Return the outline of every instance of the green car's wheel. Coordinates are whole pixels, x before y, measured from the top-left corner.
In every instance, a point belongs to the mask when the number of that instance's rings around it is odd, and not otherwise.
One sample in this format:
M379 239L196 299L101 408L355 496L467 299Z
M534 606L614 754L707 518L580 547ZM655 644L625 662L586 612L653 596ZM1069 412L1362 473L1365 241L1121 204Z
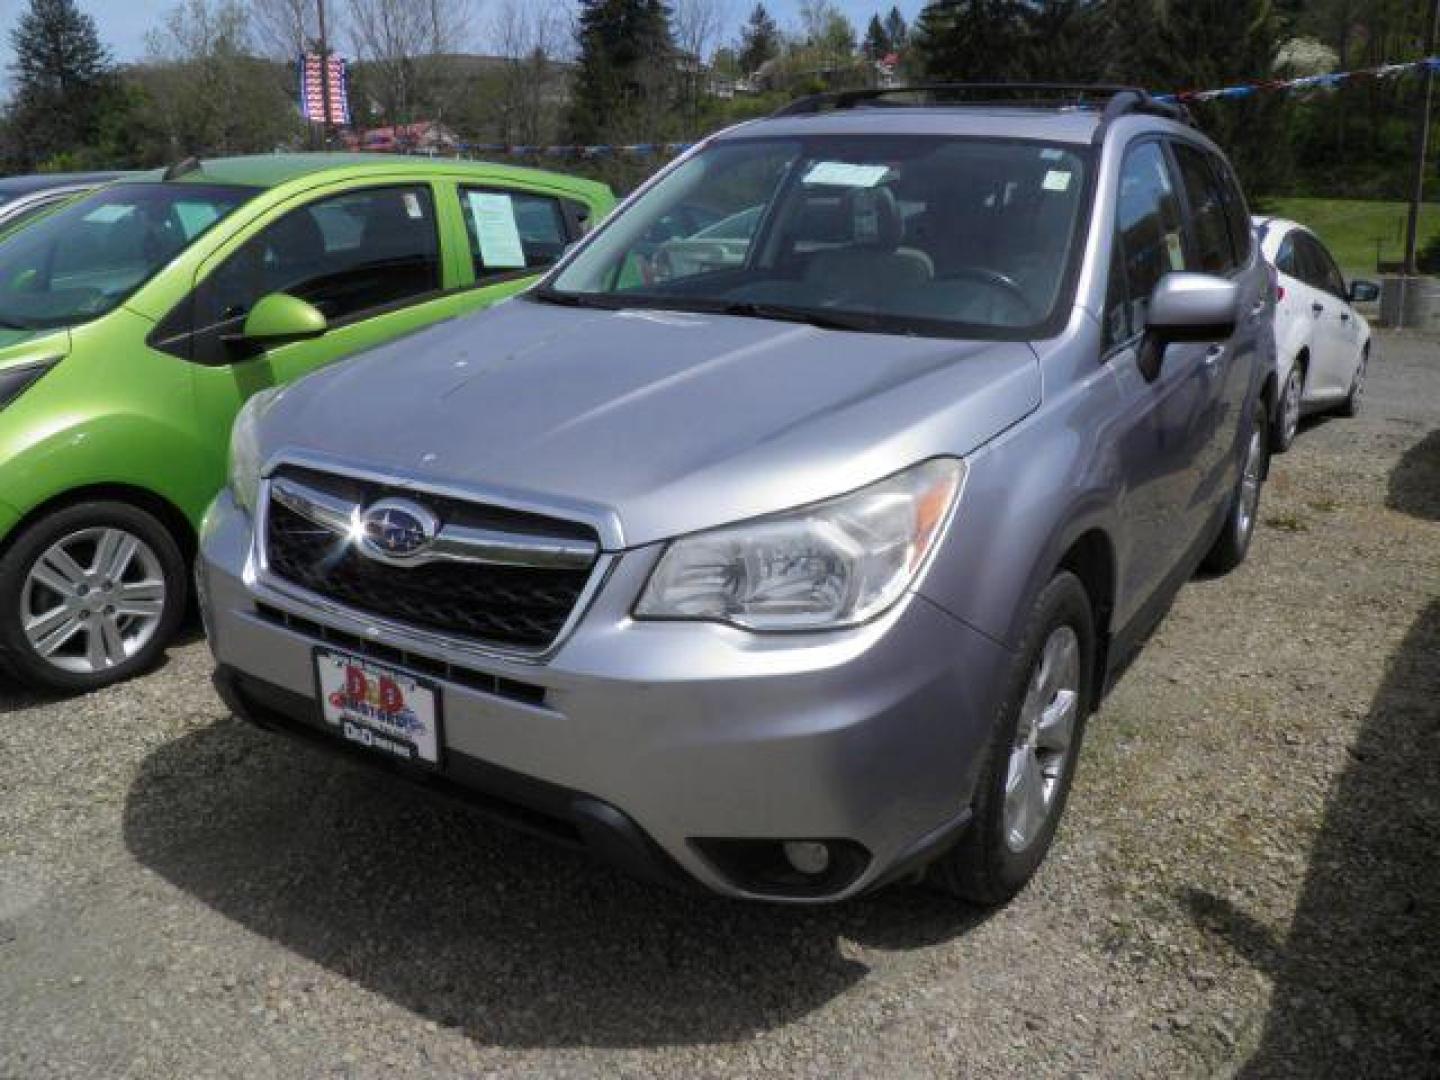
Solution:
M93 689L128 677L152 664L173 635L185 608L187 585L184 557L170 532L149 513L119 502L89 502L66 507L29 525L0 559L0 665L27 684L71 692Z

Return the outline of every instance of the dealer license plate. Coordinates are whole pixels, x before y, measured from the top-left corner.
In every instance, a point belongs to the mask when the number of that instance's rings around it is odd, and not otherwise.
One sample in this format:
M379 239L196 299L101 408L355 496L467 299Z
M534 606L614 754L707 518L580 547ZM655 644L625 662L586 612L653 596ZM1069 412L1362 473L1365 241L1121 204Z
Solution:
M434 687L408 674L359 658L319 648L314 655L325 724L345 740L390 757L430 767L439 766L441 741L438 693Z

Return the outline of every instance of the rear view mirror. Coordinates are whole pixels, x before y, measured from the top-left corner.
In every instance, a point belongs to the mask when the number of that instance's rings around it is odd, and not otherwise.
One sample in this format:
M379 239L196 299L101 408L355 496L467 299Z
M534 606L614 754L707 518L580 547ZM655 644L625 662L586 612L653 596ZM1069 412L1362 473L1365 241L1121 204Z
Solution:
M1381 290L1379 285L1371 281L1358 279L1351 282L1349 289L1349 298L1352 302L1361 303L1370 303L1379 299Z
M316 337L325 333L328 327L325 317L317 308L305 301L284 293L272 293L263 297L254 305L244 323L242 336L245 341L264 347Z

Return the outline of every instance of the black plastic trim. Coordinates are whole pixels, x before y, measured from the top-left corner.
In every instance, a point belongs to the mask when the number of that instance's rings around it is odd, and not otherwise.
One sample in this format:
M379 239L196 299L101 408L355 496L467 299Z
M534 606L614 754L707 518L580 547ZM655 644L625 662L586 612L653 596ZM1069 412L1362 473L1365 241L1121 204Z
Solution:
M544 781L447 748L441 770L423 769L353 746L332 735L325 727L314 699L261 680L223 664L214 671L213 682L221 698L235 715L262 729L295 737L327 750L402 777L441 796L460 801L491 820L589 855L634 877L684 891L697 891L701 886L623 811L598 798Z

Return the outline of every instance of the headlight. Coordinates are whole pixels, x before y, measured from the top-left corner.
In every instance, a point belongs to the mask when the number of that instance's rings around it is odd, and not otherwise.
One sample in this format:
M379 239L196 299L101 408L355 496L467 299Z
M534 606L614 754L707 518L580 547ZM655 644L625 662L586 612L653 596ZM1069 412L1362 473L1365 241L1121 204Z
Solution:
M230 440L228 480L230 489L237 503L248 512L253 512L257 501L260 473L263 463L258 435L258 423L282 392L279 388L272 388L255 393L241 409L233 426Z
M825 629L856 625L885 610L904 593L927 558L951 512L963 482L965 466L958 458L936 458L846 496L776 515L673 540L656 567L635 609L636 617L722 621L753 630Z

